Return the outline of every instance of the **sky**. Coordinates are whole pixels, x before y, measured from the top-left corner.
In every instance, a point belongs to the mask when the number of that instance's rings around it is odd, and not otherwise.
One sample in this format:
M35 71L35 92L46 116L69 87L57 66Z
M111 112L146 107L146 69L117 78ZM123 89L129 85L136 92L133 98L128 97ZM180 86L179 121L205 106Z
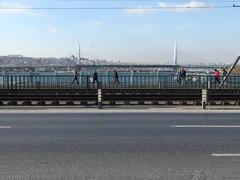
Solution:
M39 57L69 57L78 53L78 41L81 46L81 57L92 59L104 59L110 61L118 61L130 63L169 64L173 64L174 44L177 40L178 48L178 60L179 64L213 63L232 63L237 56L240 55L240 25L239 21L240 13L240 8L230 8L234 5L240 5L240 1L222 0L206 0L196 1L174 0L170 1L152 0L69 0L14 0L0 0L0 55L19 54L26 56ZM51 9L53 8L64 8L62 9Z

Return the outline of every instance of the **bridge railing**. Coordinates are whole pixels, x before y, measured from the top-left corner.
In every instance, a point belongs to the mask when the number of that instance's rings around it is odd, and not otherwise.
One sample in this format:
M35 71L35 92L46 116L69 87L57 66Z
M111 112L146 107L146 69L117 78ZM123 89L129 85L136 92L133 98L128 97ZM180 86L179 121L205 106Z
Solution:
M188 75L185 79L181 80L178 76L172 75L151 75L147 74L145 75L141 74L125 75L119 75L119 83L115 82L114 75L107 75L99 75L98 78L99 84L103 89L110 88L116 88L121 89L128 88L147 89L145 88L154 89L166 89L170 88L189 89L214 89L218 88L219 83L215 81L215 77L211 76L193 75ZM0 75L0 89L86 89L97 88L97 82L93 82L93 78L88 75L79 75L78 77L79 85L76 81L72 82L74 77L70 75ZM240 76L230 76L225 83L222 88L240 88ZM223 76L219 79L222 80Z

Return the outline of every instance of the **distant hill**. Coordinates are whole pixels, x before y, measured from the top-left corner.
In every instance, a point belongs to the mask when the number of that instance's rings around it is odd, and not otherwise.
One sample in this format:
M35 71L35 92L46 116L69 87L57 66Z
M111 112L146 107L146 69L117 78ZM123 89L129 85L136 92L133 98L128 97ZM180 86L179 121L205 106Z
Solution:
M0 56L0 65L1 67L8 66L20 67L31 66L72 66L76 65L76 64L78 60L79 59L74 56L70 57L54 58L56 57L42 58L25 57L18 55L14 55L9 56ZM109 62L105 60L97 60L99 59L90 60L86 58L81 58L81 59L80 63L85 64L94 64L98 65L109 64Z
M232 74L240 74L240 67L237 67L233 69Z

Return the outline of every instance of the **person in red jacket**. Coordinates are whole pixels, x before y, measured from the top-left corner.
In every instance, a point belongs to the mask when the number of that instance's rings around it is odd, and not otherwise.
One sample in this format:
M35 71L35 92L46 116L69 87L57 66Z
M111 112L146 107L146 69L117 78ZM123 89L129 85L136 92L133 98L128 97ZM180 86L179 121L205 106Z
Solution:
M220 84L221 83L220 80L220 74L219 70L215 69L215 75L214 73L215 79L215 84L216 82Z

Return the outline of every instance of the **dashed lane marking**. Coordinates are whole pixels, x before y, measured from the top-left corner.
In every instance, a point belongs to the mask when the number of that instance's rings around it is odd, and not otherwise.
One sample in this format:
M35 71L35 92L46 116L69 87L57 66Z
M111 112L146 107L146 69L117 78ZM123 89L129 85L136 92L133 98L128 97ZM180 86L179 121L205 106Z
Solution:
M240 157L240 154L212 154L212 156L217 157Z
M172 128L240 128L240 125L171 125Z
M10 126L0 126L0 129L9 129L13 127Z

